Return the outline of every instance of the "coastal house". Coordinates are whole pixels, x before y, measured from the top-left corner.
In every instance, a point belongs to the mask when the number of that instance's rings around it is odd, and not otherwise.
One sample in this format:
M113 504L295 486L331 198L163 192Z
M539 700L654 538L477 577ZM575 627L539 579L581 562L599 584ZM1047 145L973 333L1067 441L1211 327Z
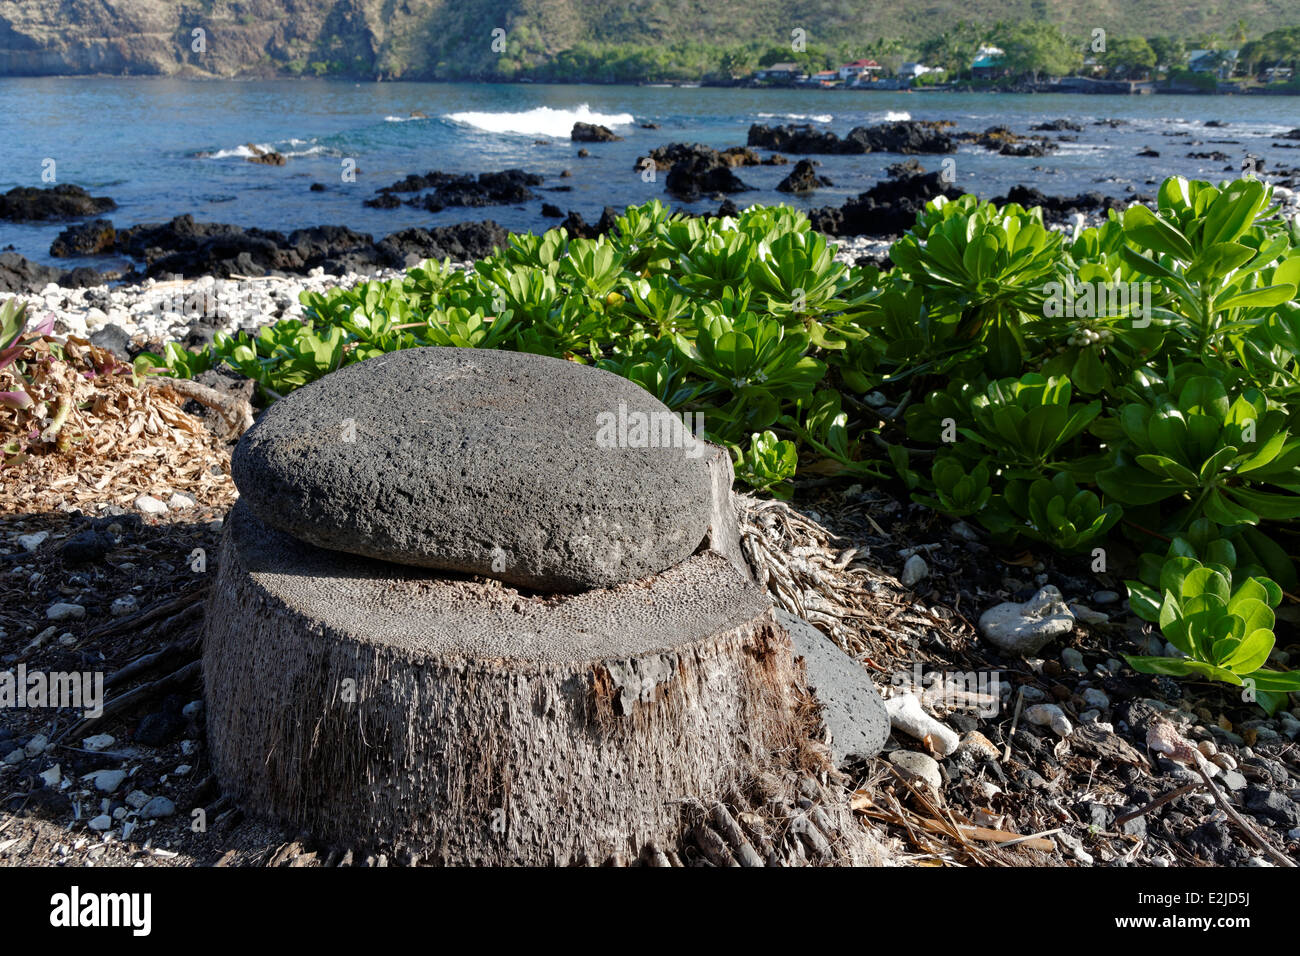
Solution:
M837 72L838 78L846 82L869 80L883 68L873 59L860 59L840 67Z
M803 69L796 63L788 62L786 63L777 63L767 67L761 68L755 71L754 78L761 81L784 83L791 83L804 77Z
M1234 49L1230 50L1209 50L1200 49L1189 51L1187 55L1188 70L1193 73L1215 73L1222 79L1227 79L1235 69L1239 50Z
M833 70L823 70L808 76L802 77L796 82L800 85L815 86L826 88L836 85L839 81L838 71Z
M978 79L993 79L1004 75L1008 72L1005 66L1005 51L995 46L989 45L981 45L977 51L971 66L972 77Z
M927 66L917 62L903 62L899 68L897 75L900 79L913 80L919 77L930 73L943 72L941 68Z

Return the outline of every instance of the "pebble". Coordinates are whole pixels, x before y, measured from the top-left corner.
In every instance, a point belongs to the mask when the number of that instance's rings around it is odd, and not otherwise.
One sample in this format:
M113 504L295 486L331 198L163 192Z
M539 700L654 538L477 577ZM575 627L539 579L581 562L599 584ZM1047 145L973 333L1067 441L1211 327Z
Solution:
M1022 603L1004 602L984 612L979 621L979 628L985 638L999 648L1012 654L1027 655L1035 654L1051 640L1068 634L1073 630L1075 619L1057 587L1049 585L1043 588L1030 600Z
M175 511L192 509L196 504L196 500L187 495L177 492L171 495L167 502L167 509Z
M56 787L62 780L61 765L56 764L39 774L45 786L51 788Z
M912 587L928 576L930 572L928 564L919 554L914 554L905 561L900 578L900 583L905 587Z
M150 800L150 796L139 790L133 790L124 798L124 802L130 807L137 810L142 809Z
M977 542L979 538L978 532L967 523L959 520L952 525L951 530L953 534L962 539L971 542Z
M105 750L110 747L115 743L115 738L108 734L98 734L83 739L82 744L84 749L93 752L99 752Z
M22 747L11 750L4 759L5 765L15 765L26 759L26 755Z
M1031 704L1043 701L1046 695L1044 691L1036 686L1028 685L1024 685L1021 689L1024 701L1028 704Z
M49 536L49 532L44 531L34 533L25 535L20 535L17 540L20 546L27 552L35 552L40 546Z
M46 618L51 621L60 622L72 620L80 620L86 617L86 608L80 605L69 603L60 602L52 605L46 610Z
M1094 610L1084 605L1078 604L1069 604L1070 609L1077 619L1087 624L1100 624L1107 623L1110 619L1109 615L1103 612Z
M1225 770L1220 777L1221 782L1229 789L1233 791L1237 791L1245 788L1247 784L1245 777L1238 770Z
M140 816L144 819L158 819L172 816L175 812L175 804L169 798L162 796L156 796L143 806L140 811Z
M93 781L97 790L104 793L111 794L122 784L127 775L126 771L118 769L100 770L95 774Z
M1031 723L1038 726L1049 726L1058 736L1067 737L1073 732L1073 726L1058 705L1045 703L1034 705L1025 709L1025 718Z
M114 600L110 607L110 615L114 617L120 617L135 613L138 609L138 599L133 595L125 595Z
M1088 688L1083 691L1082 696L1087 707L1099 710L1105 710L1109 708L1110 704L1110 700L1107 694L1102 690L1095 688Z
M1212 762L1223 769L1228 770L1235 770L1237 767L1237 762L1231 755L1221 752L1216 752L1208 756Z
M189 719L193 719L199 715L204 710L204 703L201 698L187 703L182 709L182 715Z
M958 749L958 753L969 752L981 759L997 760L999 756L998 748L984 735L978 731L968 731L961 739Z
M111 829L113 822L112 818L107 814L102 814L89 821L88 826L92 829L101 832Z
M1062 664L1074 671L1081 673L1087 673L1087 667L1083 659L1081 652L1075 648L1067 648L1062 651L1061 658Z
M168 509L167 505L158 499L150 495L141 495L135 499L134 506L137 510L149 515L158 515L165 514Z
M1093 593L1092 600L1094 603L1103 605L1116 603L1120 600L1120 596L1117 592L1110 590L1100 590Z
M25 745L24 750L27 757L33 758L45 752L49 744L48 737L39 734L35 736Z
M888 759L904 778L911 782L924 782L937 792L941 790L943 781L939 765L933 758L920 752L904 750L895 750L888 755Z

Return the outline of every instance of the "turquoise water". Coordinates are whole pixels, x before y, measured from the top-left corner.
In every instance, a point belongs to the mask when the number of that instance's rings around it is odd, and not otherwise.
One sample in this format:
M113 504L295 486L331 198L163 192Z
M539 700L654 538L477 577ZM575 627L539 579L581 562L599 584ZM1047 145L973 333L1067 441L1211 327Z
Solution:
M1247 151L1263 157L1270 167L1300 165L1300 152L1277 135L1300 124L1300 101L1290 97L1144 97L472 84L360 83L305 80L226 82L131 78L2 78L0 84L4 132L0 139L0 189L41 183L42 161L53 158L58 181L85 186L120 203L112 218L118 227L190 213L198 219L285 230L324 223L343 224L380 236L404 228L490 217L515 230L539 230L554 222L539 215L543 200L594 219L604 207L665 197L662 181L644 183L634 167L637 156L671 141L695 141L718 147L744 144L750 123L812 122L843 134L854 126L898 118L947 119L974 131L1001 124L1023 133L1034 123L1063 117L1085 125L1079 141L1046 158L1004 157L966 146L955 156L957 185L991 197L1020 182L1060 196L1091 189L1114 195L1151 191L1151 184L1172 173L1221 179L1226 163L1187 159L1188 151L1221 150L1237 164ZM548 178L537 199L520 207L452 208L435 215L415 209L375 210L361 204L379 188L415 171L477 172L521 166ZM807 199L792 198L773 189L789 168L753 167L736 171L756 190L733 197L739 204L785 201L804 207L839 203L876 182L897 155L818 157L834 185ZM0 224L0 242L42 262L60 226ZM608 124L626 141L588 146L593 157L579 160L567 136L575 118ZM275 148L290 157L286 167L263 167L245 162L247 142ZM1129 122L1117 128L1092 125L1095 119L1115 117ZM354 182L343 181L347 160L359 169ZM1144 146L1161 152L1160 158L1135 157ZM919 157L926 168L937 168L942 157ZM1208 120L1227 122L1227 128L1204 128ZM313 181L327 186L323 193L308 190ZM570 192L546 192L565 184Z

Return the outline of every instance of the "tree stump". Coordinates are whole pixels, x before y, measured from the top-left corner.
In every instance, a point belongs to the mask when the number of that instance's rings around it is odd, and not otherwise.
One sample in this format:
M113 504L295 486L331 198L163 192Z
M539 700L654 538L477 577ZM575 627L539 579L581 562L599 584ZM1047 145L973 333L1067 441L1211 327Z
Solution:
M646 846L677 846L688 823L684 803L739 792L776 762L787 766L804 733L791 643L764 596L726 559L709 549L644 580L575 594L529 594L492 580L454 576L320 549L263 525L242 502L230 514L203 640L209 743L216 772L227 793L251 813L284 821L328 841L366 841L416 853L425 861L459 865L559 865L614 857L636 859Z

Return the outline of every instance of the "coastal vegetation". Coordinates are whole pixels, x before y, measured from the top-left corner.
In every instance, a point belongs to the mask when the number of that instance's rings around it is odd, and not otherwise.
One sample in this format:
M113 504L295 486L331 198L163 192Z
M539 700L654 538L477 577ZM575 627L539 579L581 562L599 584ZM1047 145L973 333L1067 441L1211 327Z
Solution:
M675 215L659 202L627 208L604 237L572 240L563 229L511 237L507 246L466 272L430 260L397 279L302 296L307 321L283 321L194 352L178 346L137 359L137 373L189 377L223 364L256 381L268 402L349 363L399 349L430 345L521 350L594 365L636 382L675 411L697 413L708 438L731 449L739 480L762 493L788 497L797 477L896 482L920 505L983 526L999 543L1033 542L1127 574L1133 611L1158 626L1176 655L1135 654L1129 663L1151 673L1200 676L1240 686L1269 712L1300 686L1300 676L1263 667L1273 644L1274 607L1297 587L1295 522L1300 512L1300 225L1275 215L1271 187L1251 178L1212 184L1171 177L1160 187L1155 210L1138 204L1072 236L1045 228L1041 209L981 202L973 196L932 199L890 251L891 268L837 263L830 242L790 207L758 207L718 219ZM1126 551L1140 556L1121 568Z

